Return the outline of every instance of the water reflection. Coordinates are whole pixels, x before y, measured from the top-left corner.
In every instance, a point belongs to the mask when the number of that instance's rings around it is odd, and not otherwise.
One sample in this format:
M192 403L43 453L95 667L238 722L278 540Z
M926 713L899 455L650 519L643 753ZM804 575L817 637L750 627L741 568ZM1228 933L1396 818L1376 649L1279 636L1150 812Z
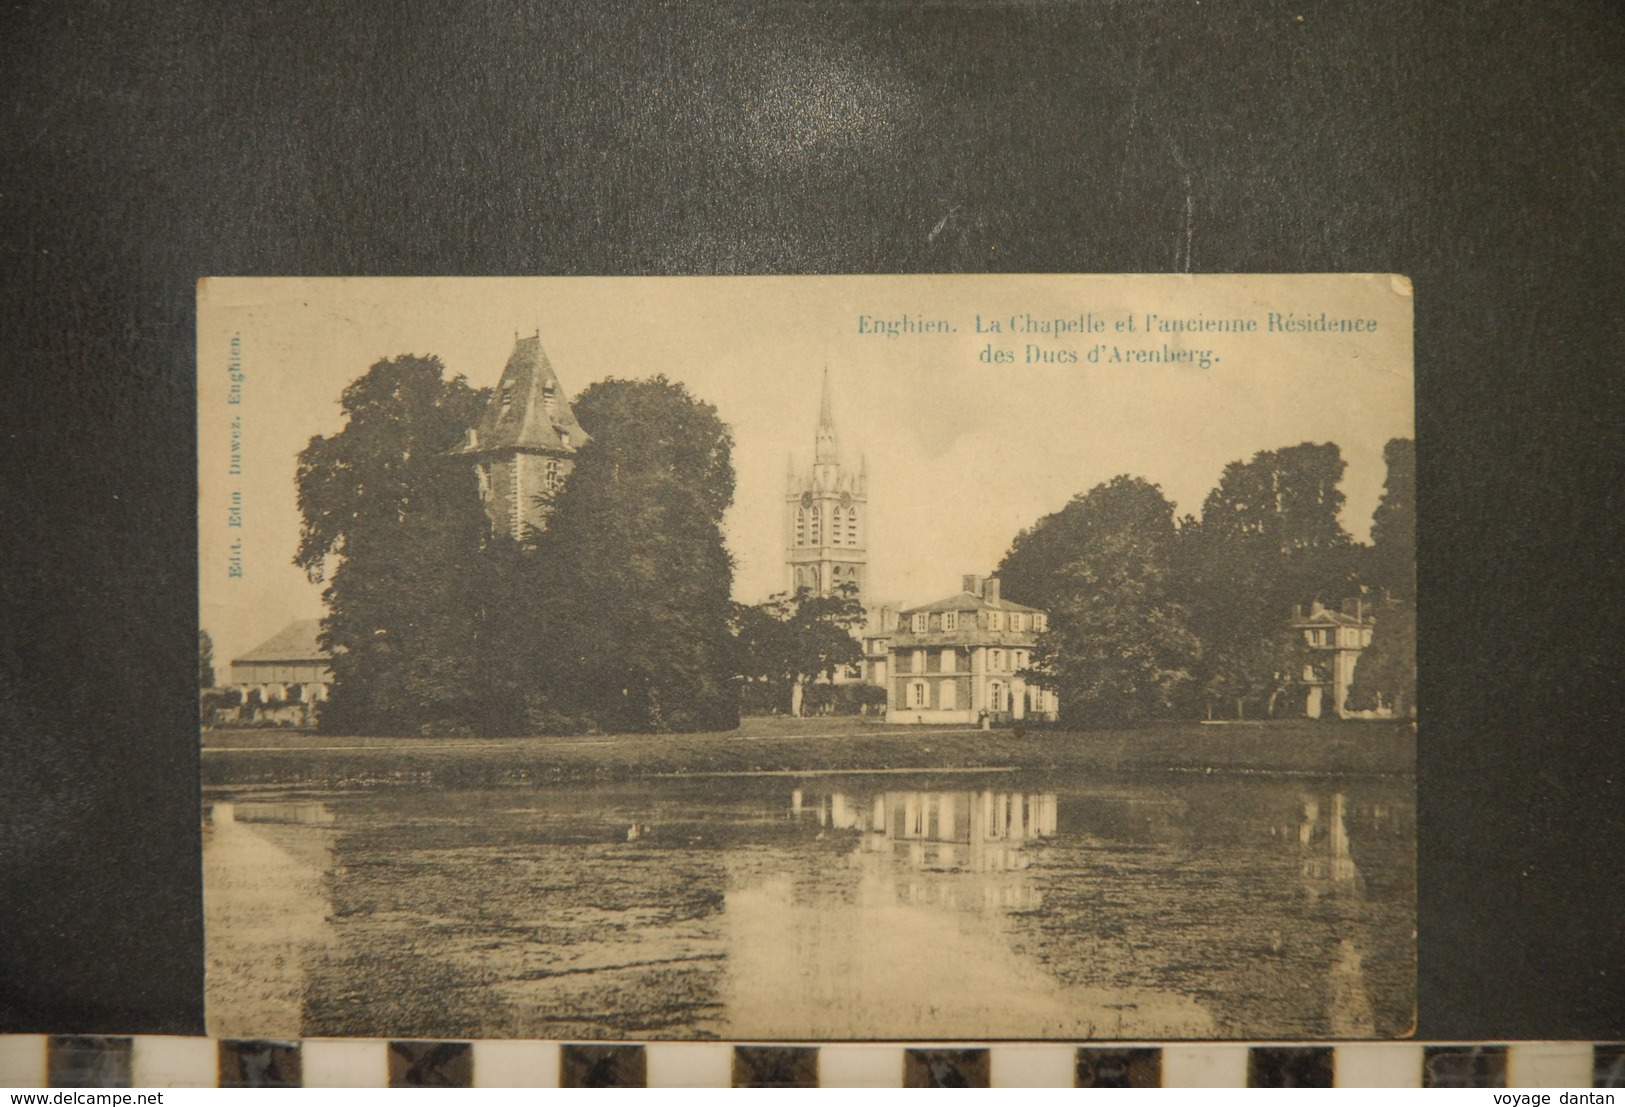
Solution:
M1092 1036L1124 1029L1209 1033L1212 1023L1195 1000L1153 987L1110 990L1065 984L1013 935L1013 920L1042 910L1046 898L1037 876L1038 848L1058 833L1057 793L991 790L820 790L802 787L789 794L788 817L818 844L841 844L835 865L798 859L743 858L731 868L724 913L730 1019L740 1032L773 1037L833 1037L890 1034L1018 1036Z
M212 1027L224 989L255 995L250 961L293 965L317 956L313 973L264 971L278 998L304 989L305 1035L417 1031L456 1036L819 1038L912 1037L1360 1037L1403 1030L1412 997L1413 808L1400 782L1305 787L1303 780L1121 780L1054 787L931 788L940 776L810 779L791 792L779 781L638 782L580 789L314 793L315 798L221 793L206 817ZM273 894L284 916L262 927Z
M1024 869L1031 859L1022 847L1028 841L1056 834L1057 800L1055 793L1029 794L986 790L978 792L887 791L866 799L838 791L814 797L813 806L820 827L859 831L862 851L878 853L896 851L918 870L990 872ZM810 815L804 790L796 789L791 796L791 817L799 819Z

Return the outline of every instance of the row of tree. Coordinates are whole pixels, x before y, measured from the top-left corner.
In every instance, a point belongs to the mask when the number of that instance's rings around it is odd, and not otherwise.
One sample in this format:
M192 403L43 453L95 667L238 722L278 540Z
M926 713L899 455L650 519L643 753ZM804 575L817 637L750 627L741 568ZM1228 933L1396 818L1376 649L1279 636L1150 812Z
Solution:
M1414 447L1409 439L1394 439L1386 446L1387 479L1368 545L1354 542L1337 519L1345 500L1338 488L1346 466L1336 445L1304 443L1229 464L1199 515L1179 518L1157 485L1122 475L1077 497L1018 536L997 569L1007 598L1049 611L1049 628L1035 653L1033 677L1058 691L1064 721L1076 725L1126 725L1152 719L1222 712L1239 716L1273 714L1298 690L1305 666L1315 664L1301 633L1288 625L1291 609L1318 600L1332 607L1352 596L1376 616L1373 645L1360 657L1347 707L1357 710L1386 706L1403 713L1415 703Z
M862 659L854 634L864 615L853 594L780 596L749 608L731 602L732 568L721 525L734 491L731 434L714 409L669 380L606 380L590 385L573 403L576 418L589 434L562 489L548 502L549 525L521 542L491 531L471 463L454 453L490 400L432 357L403 356L377 363L341 395L346 425L334 436L314 438L299 457L297 481L303 524L296 562L327 586L323 643L332 652L333 686L321 726L356 733L504 734L567 731L728 729L737 725L742 696L752 710L800 710L800 695ZM998 568L1006 597L1050 612L1032 676L1056 689L1069 725L1116 725L1201 713L1271 714L1295 687L1309 658L1287 619L1293 605L1362 595L1379 604L1375 641L1360 659L1349 707L1414 705L1414 455L1408 439L1387 447L1388 479L1368 545L1353 542L1338 521L1344 465L1336 445L1301 444L1230 464L1197 517L1178 518L1157 486L1127 475L1099 485L1019 535Z
M728 729L737 725L731 564L720 529L734 490L731 434L714 409L668 379L600 381L574 401L574 415L592 438L575 455L573 473L549 505L549 527L521 542L491 532L470 461L452 455L490 399L431 357L405 356L379 362L342 393L346 425L335 436L314 438L298 458L297 483L303 526L296 562L315 580L328 579L323 644L332 652L333 688L320 722L324 729L356 733L508 734L576 730Z

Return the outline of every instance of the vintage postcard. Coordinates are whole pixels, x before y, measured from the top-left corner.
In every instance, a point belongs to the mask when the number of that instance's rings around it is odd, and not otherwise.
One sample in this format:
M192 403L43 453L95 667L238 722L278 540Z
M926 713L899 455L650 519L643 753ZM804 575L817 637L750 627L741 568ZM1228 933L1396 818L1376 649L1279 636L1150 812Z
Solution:
M208 1032L223 1037L851 1040L1349 1039L1406 1036L1415 1010L1415 607L1412 294L1403 276L954 276L765 278L207 279L199 285L200 702Z

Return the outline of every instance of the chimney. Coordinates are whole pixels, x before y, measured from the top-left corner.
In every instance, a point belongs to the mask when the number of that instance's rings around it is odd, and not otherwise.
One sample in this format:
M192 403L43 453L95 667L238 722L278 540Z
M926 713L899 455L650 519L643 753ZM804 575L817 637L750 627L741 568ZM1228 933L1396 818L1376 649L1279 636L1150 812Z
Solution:
M1000 583L998 577L988 577L984 583L983 590L983 597L988 603L996 604L1000 602Z
M962 578L962 591L974 595L980 595L982 580L980 576L975 574L965 574Z

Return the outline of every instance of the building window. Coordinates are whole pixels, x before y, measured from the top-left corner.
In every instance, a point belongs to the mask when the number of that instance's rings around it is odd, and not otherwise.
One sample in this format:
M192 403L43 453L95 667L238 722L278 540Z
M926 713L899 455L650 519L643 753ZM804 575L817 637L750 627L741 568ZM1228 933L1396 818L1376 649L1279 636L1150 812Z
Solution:
M821 529L821 509L815 506L811 512L809 523L809 530L810 544L814 546L820 545L822 540Z
M926 685L922 682L915 682L910 687L910 703L912 707L922 708L927 706L927 694Z
M904 652L898 652L896 659L896 671L900 674L908 674L912 672L912 659L911 654Z
M831 545L843 545L844 514L841 509L837 508L832 511Z
M547 492L557 492L561 482L561 465L557 459L549 458L544 462L544 487Z
M798 508L795 517L795 545L802 546L806 545L807 522L807 514L805 508Z
M556 390L554 386L550 384L544 386L543 393L543 402L544 408L547 412L551 413L556 410Z
M926 627L926 615L923 613L916 613L911 618L911 626L913 633L919 634L925 633Z
M951 648L941 650L940 661L941 672L951 673L956 671L956 651Z
M997 671L1003 669L1003 651L995 649L990 652L990 670Z
M914 667L913 671L917 673L922 673L926 671L926 650L914 650Z
M501 387L500 398L501 413L505 415L512 405L513 393L513 389L511 385L505 385Z
M952 631L956 629L957 625L957 612L945 612L942 616L942 629L945 631Z
M1033 617L1033 629L1036 631L1045 631L1047 624L1047 617L1042 613L1036 613Z
M856 508L850 508L847 512L847 540L849 545L859 545L858 513Z
M996 631L1001 630L1001 624L1000 613L995 611L990 611L987 613L988 629Z

